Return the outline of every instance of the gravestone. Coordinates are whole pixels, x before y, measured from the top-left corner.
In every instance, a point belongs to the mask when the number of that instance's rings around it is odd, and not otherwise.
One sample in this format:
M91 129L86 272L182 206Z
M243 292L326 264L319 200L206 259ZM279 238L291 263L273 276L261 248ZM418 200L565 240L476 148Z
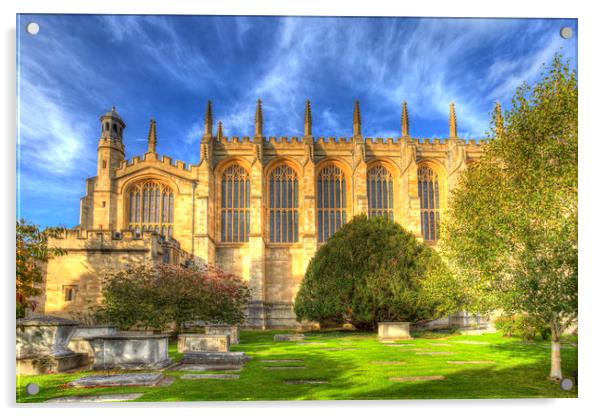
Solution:
M32 375L62 372L85 366L87 362L87 354L75 352L68 348L69 342L78 324L77 322L61 318L49 316L34 317L18 319L16 323L16 371L18 375Z
M230 335L210 335L194 333L189 333L187 334L180 334L178 337L178 352L198 351L203 352L228 352L230 348Z
M301 341L305 339L305 335L303 334L277 334L275 335L274 336L274 341Z
M96 336L89 339L90 344L94 352L94 369L159 369L168 366L171 362L168 356L168 340L169 336L166 334L144 334L123 332L114 334Z
M328 384L328 380L314 380L306 379L304 380L283 380L284 385L285 384L296 385L302 385L306 384L310 385L319 384Z
M239 327L235 325L210 325L205 327L205 333L208 335L228 335L230 338L230 344L239 344Z
M493 361L489 361L485 360L487 361L447 361L448 364L463 365L470 365L475 364L473 365L488 364L495 364L495 362Z
M433 375L435 376L418 376L396 377L392 377L388 380L395 382L408 382L423 381L444 380L446 376L437 375Z
M184 353L181 364L214 365L226 365L241 366L251 358L243 352L204 352L190 351Z
M242 365L208 365L186 364L182 364L173 369L175 371L191 371L198 372L213 371L234 372L238 372L242 371L243 367Z
M51 399L44 401L47 403L88 403L107 402L111 402L128 401L137 399L141 397L144 393L131 393L127 394L114 394L102 395L80 396L67 396L59 397Z
M162 381L163 377L162 373L132 373L128 374L98 375L86 376L68 383L69 386L81 388L100 387L118 387L141 386L152 386L156 385Z
M197 379L227 379L225 380L239 379L241 375L235 374L185 374L180 377L182 379L190 380Z
M378 322L378 338L385 341L396 340L411 339L410 330L410 322Z

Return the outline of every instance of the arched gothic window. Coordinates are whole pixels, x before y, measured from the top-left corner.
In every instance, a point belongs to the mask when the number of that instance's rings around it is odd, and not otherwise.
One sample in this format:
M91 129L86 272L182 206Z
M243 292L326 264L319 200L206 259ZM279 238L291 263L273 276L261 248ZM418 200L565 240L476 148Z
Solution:
M420 202L421 222L421 229L424 240L433 242L439 239L440 205L439 178L436 172L431 168L427 166L421 166L418 170L418 193Z
M247 242L249 239L250 209L250 182L249 175L245 169L238 164L234 164L225 169L221 178L221 242Z
M129 188L127 193L128 209L128 228L133 230L148 231L155 231L165 236L172 237L173 231L174 199L174 194L170 187L161 182L150 180L137 182Z
M295 171L290 167L286 165L280 165L272 170L269 177L269 207L270 241L277 243L290 243L298 241L298 177Z
M390 172L382 165L377 165L370 168L367 173L368 212L368 217L383 216L393 220L394 216L393 211L394 203L393 178Z
M323 168L318 175L317 184L317 219L318 241L323 243L342 226L346 223L346 180L343 172L338 166L330 165Z

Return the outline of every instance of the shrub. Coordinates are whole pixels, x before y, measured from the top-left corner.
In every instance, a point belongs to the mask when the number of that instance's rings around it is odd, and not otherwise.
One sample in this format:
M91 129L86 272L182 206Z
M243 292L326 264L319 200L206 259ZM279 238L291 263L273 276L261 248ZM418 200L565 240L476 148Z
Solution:
M549 325L533 316L526 314L514 314L510 315L503 315L497 318L495 322L496 329L502 331L504 336L513 336L522 338L524 340L533 340L539 337L541 340L549 340L551 333Z
M364 214L354 218L333 235L320 248L309 264L295 300L295 311L298 320L306 319L319 322L352 323L356 328L373 329L379 321L415 321L419 319L432 319L437 315L441 316L457 305L452 300L457 298L452 288L445 292L438 290L449 281L446 277L446 268L435 251L416 240L414 236L398 224L382 217L368 219Z
M146 328L163 329L175 322L178 331L184 322L198 320L235 324L244 322L245 317L244 310L250 297L249 289L239 277L226 273L217 267L209 266L191 268L169 265L142 265L107 274L103 287L103 299L100 314L107 320L124 329L140 326Z

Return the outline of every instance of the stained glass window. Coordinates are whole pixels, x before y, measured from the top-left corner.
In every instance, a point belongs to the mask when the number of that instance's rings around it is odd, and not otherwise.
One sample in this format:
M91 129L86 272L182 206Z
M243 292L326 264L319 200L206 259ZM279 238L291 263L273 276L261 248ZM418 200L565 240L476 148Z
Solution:
M131 186L126 194L128 205L128 227L133 230L146 231L154 231L163 235L172 237L173 228L174 195L170 187L158 181L149 180L137 183Z
M393 178L390 172L382 165L375 165L368 170L367 175L368 212L368 217L383 216L393 220L394 216L393 209L394 194L393 187Z
M421 229L424 240L433 242L439 239L440 205L439 178L436 172L431 168L427 166L423 166L418 168L418 193L420 202L421 224Z
M290 167L286 165L280 165L272 170L269 177L269 219L270 241L278 243L290 243L298 241L298 224L299 220L298 203L298 177L295 171Z
M222 175L221 182L221 242L247 242L249 239L250 215L250 182L249 175L245 169L238 164L234 164L225 169Z
M346 191L346 180L343 172L338 166L330 165L323 168L318 175L317 182L317 219L318 241L323 243L342 226L346 223Z

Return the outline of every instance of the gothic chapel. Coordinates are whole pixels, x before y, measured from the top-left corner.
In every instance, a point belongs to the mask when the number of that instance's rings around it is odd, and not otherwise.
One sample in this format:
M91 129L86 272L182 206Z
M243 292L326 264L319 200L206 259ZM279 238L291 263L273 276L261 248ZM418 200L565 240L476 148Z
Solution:
M150 120L147 153L126 160L123 133L126 125L114 108L100 117L100 134L96 175L86 180L86 192L80 203L80 224L49 243L67 250L66 255L53 258L47 265L44 294L39 311L43 313L68 317L100 302L101 278L104 271L143 261L177 263L193 260L212 263L247 280L252 292L252 301L249 307L248 326L258 328L281 328L297 326L292 304L308 263L320 245L355 215L385 216L397 222L426 242L435 244L439 236L439 221L445 210L448 195L462 170L481 156L485 141L458 139L454 103L449 106L449 139L420 139L411 137L407 105L403 103L401 114L401 136L397 138L365 138L362 134L359 102L354 102L352 136L348 138L313 137L310 101L305 104L303 137L263 137L262 102L257 100L253 137L224 137L220 121L215 133L211 101L207 105L199 163L192 165L157 154L156 120Z

